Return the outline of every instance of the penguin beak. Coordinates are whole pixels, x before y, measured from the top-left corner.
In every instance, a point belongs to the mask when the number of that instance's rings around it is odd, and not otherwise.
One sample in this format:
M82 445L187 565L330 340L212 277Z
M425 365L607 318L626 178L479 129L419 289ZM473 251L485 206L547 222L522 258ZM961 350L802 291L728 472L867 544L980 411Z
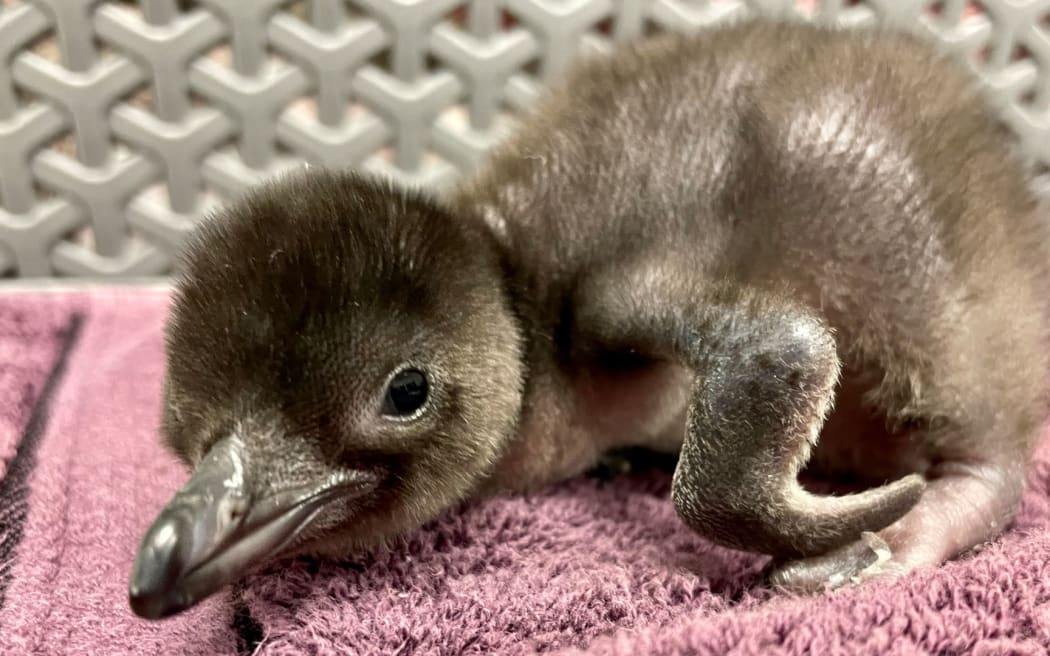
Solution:
M274 557L300 534L323 507L337 499L351 499L363 496L376 487L376 476L366 471L346 470L318 482L268 492L262 495L252 493L261 486L246 474L243 443L235 437L227 437L216 444L207 454L186 484L163 510L147 532L139 548L130 578L129 603L134 612L145 619L161 619L185 610Z

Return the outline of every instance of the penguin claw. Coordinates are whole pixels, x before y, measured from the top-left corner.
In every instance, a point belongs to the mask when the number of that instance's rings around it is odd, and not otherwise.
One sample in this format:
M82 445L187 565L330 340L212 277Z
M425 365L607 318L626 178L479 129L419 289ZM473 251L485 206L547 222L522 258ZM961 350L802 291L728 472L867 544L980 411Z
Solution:
M794 593L805 594L835 590L875 579L892 578L903 572L893 559L893 551L884 539L874 532L864 532L857 541L823 555L784 562L772 561L762 575L767 585Z

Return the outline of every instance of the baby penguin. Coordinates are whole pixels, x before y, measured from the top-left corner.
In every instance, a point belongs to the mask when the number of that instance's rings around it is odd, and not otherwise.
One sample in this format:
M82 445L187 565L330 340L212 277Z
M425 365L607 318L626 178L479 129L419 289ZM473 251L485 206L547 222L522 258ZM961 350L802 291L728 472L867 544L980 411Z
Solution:
M168 328L162 435L194 473L145 535L131 575L130 604L141 617L160 618L179 612L263 564L299 553L344 558L419 526L465 499L534 488L588 471L607 451L632 445L679 454L670 499L686 525L721 545L771 555L770 583L811 592L936 565L1000 534L1019 506L1029 459L1047 414L1049 239L1025 167L967 71L917 38L886 30L841 30L802 24L752 21L686 36L660 35L576 65L475 175L442 200L348 172L312 169L257 186L198 229L187 247ZM852 494L820 495L798 482L801 470L853 480Z

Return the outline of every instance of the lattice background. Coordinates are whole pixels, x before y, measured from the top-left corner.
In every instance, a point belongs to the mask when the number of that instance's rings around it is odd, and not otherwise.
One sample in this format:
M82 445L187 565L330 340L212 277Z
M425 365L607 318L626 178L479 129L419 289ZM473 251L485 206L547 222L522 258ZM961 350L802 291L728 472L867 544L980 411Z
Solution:
M202 0L196 1L0 0L0 275L7 278L50 276L139 276L170 273L171 257L188 229L215 204L282 168L307 162L364 168L440 190L468 171L575 56L656 30L687 30L752 13L792 13L812 19L853 24L888 20L940 40L972 65L1001 101L1002 116L1019 132L1044 175L1039 184L1050 191L1050 0L866 0Z

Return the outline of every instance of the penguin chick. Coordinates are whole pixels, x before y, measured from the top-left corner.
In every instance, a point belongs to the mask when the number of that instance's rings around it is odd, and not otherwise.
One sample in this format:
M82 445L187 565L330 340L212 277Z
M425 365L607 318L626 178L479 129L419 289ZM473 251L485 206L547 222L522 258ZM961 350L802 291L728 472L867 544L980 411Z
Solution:
M1012 518L1024 487L1026 467L1047 411L1048 238L1025 169L967 71L917 38L893 32L754 21L687 36L665 34L577 64L478 172L441 201L352 174L313 169L256 187L205 225L189 243L169 322L163 429L166 441L195 471L145 536L132 573L130 596L135 613L155 619L180 611L263 563L300 552L342 557L410 529L467 497L532 488L584 472L609 450L636 445L679 453L671 500L685 524L723 545L772 555L771 583L805 591L934 566L999 533ZM838 496L811 493L797 482L802 468L862 479L864 490Z

